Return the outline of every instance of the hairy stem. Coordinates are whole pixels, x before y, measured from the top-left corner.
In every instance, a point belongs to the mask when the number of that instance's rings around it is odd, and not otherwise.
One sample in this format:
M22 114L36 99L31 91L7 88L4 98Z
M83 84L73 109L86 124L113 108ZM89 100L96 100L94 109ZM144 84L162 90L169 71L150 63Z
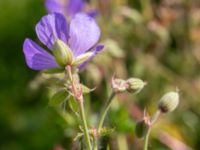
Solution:
M83 102L84 101L80 102L80 106L79 104L80 108L80 113L83 126L84 133L87 145L88 150L92 150L92 148L90 138L87 124L86 120L84 107Z
M88 150L92 150L92 146L91 144L89 132L86 119L85 114L84 105L84 101L82 93L82 91L78 91L76 86L77 86L74 82L73 76L72 73L71 66L66 66L67 74L68 72L69 77L72 87L72 92L75 98L78 100L79 104L80 114L83 127L84 133L84 134L86 141L87 148Z

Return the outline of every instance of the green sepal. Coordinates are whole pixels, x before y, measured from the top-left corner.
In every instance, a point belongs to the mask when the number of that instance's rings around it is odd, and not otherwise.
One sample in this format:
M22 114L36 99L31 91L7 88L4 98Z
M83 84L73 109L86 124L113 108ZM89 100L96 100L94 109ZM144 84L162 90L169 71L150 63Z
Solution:
M110 134L114 132L115 128L103 128L101 129L99 134L102 136L110 135Z
M75 58L77 59L73 60L72 65L74 66L78 66L85 62L86 61L91 57L93 56L93 52L89 52L85 53Z
M75 141L77 141L82 137L85 135L82 133L77 133L76 137L72 140Z

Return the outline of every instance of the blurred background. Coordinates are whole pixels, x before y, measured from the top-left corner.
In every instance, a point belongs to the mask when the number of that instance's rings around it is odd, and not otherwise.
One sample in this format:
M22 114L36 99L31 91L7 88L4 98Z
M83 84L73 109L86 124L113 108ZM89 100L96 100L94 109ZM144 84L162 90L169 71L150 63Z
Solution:
M134 133L135 123L141 119L145 108L151 115L157 110L157 102L164 93L170 91L174 91L177 86L180 90L180 105L173 113L162 116L152 131L150 142L150 149L155 150L198 150L200 146L200 98L200 4L200 0L106 0L90 0L86 9L91 7L98 10L97 20L102 30L102 34L100 42L106 46L103 52L94 59L81 74L82 82L91 88L96 87L96 90L89 95L86 95L86 103L88 120L93 128L106 98L111 91L110 84L111 78L114 73L116 77L126 79L130 77L138 77L148 82L148 84L138 95L128 94L121 94L117 96L112 106L106 121L105 126L116 129L113 133L104 137L100 148L105 150L108 144L110 149L117 150L141 149L143 145L143 140L135 137ZM49 150L76 149L77 145L73 140L78 131L78 126L74 119L69 109L67 109L65 114L60 113L56 108L48 106L50 86L53 82L50 77L36 71L29 69L26 65L22 49L24 38L29 37L38 42L34 29L35 25L46 12L43 0L0 0L0 150Z

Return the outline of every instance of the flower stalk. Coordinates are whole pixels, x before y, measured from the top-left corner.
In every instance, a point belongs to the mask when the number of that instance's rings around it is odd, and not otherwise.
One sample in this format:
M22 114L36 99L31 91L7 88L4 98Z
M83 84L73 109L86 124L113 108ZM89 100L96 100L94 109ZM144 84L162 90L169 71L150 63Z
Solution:
M146 121L149 127L146 133L144 141L144 146L143 150L148 150L149 137L152 127L156 121L157 121L160 116L161 113L160 110L157 110L156 113L155 113L150 121L149 122L147 117L147 121Z
M107 100L103 109L101 110L103 110L101 114L100 121L99 122L97 131L100 132L101 129L103 125L105 118L112 103L112 101L116 94L115 92L112 92L108 99Z
M90 138L89 132L86 120L84 107L83 103L83 99L82 99L79 104L80 104L79 107L80 105L80 109L81 121L82 119L84 133L86 140L88 150L92 150L92 148Z
M84 99L82 94L82 90L80 88L80 91L78 91L76 85L75 85L72 73L72 69L70 65L68 65L67 67L66 65L66 69L71 83L72 88L72 92L75 98L78 100L79 104L80 114L83 127L84 134L86 141L87 148L88 150L92 150L92 146L91 144L89 132L86 119L85 115L84 104Z
M112 103L112 101L116 94L115 92L114 93L113 91L107 100L105 104L105 105L102 110L103 110L100 116L99 125L98 123L97 133L100 133L101 130L106 116L110 107ZM94 140L94 145L93 143L94 147L94 150L98 150L98 140L97 136Z

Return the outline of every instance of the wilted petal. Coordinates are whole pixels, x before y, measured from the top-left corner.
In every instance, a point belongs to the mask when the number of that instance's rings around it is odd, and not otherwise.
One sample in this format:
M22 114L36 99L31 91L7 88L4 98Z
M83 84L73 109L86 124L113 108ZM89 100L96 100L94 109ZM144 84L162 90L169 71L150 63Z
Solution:
M57 12L63 14L65 14L66 10L66 1L60 0L46 0L45 2L45 6L49 14L50 13Z
M82 0L68 0L66 11L67 11L67 15L72 16L76 14L77 13L81 12L84 6L84 1Z
M72 50L75 57L85 52L95 45L99 39L100 35L100 30L95 20L91 17L83 13L78 13L72 19L70 25L70 29L69 34L70 36L69 41L70 47Z
M97 45L97 46L90 51L93 52L93 55L87 60L79 66L79 70L83 70L88 62L95 57L98 53L102 51L104 47L104 45Z
M43 17L42 18L36 26L36 32L38 37L42 43L46 45L49 49L53 50L53 46L55 41L54 36L55 36L59 39L66 43L67 43L68 37L68 26L67 22L65 18L66 17L61 14L57 13L54 13L47 15Z
M55 68L59 67L54 58L54 57L30 39L26 39L24 42L23 47L23 51L25 56L26 62L29 67L34 70L44 70L46 69Z

